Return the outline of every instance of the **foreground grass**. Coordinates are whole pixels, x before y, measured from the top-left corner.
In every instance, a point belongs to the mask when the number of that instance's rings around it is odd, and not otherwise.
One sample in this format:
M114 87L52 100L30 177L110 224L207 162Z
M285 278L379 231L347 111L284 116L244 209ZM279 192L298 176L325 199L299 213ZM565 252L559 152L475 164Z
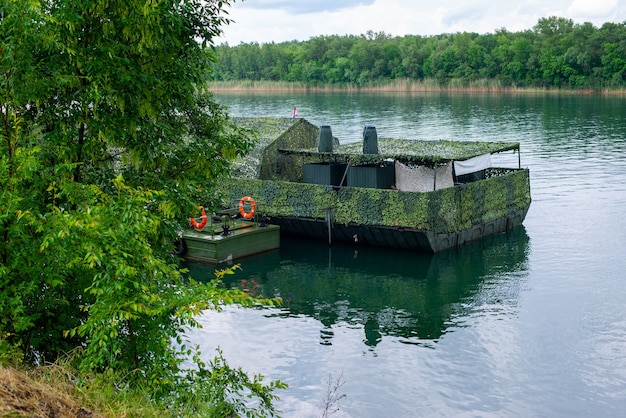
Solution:
M278 416L279 411L267 405L264 409L259 406L242 409L236 398L232 404L230 396L243 396L226 385L220 388L227 391L225 400L211 392L209 387L202 386L209 391L200 390L193 394L187 393L183 402L177 402L180 398L178 393L172 394L173 398L154 400L151 388L138 386L136 380L113 372L86 374L79 373L71 361L76 359L71 355L47 366L28 367L19 362L0 362L0 418L30 417L35 418L102 418L125 417L147 418L226 417L247 416L251 417L270 416ZM219 367L217 371L216 380L233 379L233 373L241 375L242 371L230 369L225 363L219 363L216 356ZM235 379L230 383L240 391L244 390L240 381ZM283 388L282 384L277 381L277 388Z
M41 418L127 418L212 417L233 416L225 413L217 406L205 406L197 409L197 405L190 405L188 409L184 408L171 409L155 403L150 397L139 390L131 390L126 387L118 385L114 377L100 375L87 378L79 378L70 370L59 364L25 370L0 365L0 418L16 418L20 417Z
M118 387L112 382L102 377L95 377L78 385L79 379L68 369L60 365L52 365L29 370L22 370L6 367L0 367L0 417L56 417L60 418L73 417L105 417L163 417L172 416L169 412L158 408L147 396L137 392L130 392Z
M67 381L59 381L51 382L38 376L33 376L33 372L20 371L10 368L0 367L0 417L18 417L22 416L35 417L87 417L106 416L100 414L96 414L87 408L81 401L76 399L78 392L73 384L68 385Z

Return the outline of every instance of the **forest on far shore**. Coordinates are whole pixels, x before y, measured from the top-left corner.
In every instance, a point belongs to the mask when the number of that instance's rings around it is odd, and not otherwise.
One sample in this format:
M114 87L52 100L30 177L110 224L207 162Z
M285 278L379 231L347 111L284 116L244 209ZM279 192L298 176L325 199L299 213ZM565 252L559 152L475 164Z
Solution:
M292 41L280 43L242 43L236 46L221 43L214 51L217 61L213 66L212 80L220 82L257 81L297 83L309 86L365 87L409 80L420 82L434 79L437 85L444 87L452 83L460 87L468 87L485 79L502 87L589 90L625 89L626 85L626 23L605 23L599 28L590 23L576 24L570 19L552 16L540 19L532 29L519 32L510 32L503 28L487 34L462 32L430 36L408 35L400 37L369 31L363 35L336 35L315 37L305 41Z

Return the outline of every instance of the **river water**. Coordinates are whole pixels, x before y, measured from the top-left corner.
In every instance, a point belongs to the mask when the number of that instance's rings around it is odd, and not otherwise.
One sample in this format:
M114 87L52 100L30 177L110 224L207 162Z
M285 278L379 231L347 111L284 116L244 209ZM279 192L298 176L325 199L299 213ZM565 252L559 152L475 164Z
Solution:
M466 94L261 93L253 94L221 94L216 97L235 116L290 116L295 105L300 116L319 126L328 124L341 142L359 141L364 125L375 125L380 137L521 142L521 165L530 168L532 203L523 227L457 249L433 255L283 238L280 250L242 260L242 271L228 280L226 285L243 287L258 295L283 297L282 308L251 310L229 308L220 313L208 312L199 319L204 327L188 336L211 358L219 345L229 363L289 384L277 403L284 417L320 417L326 412L335 417L552 417L621 416L626 410L626 97L587 95L488 95ZM192 263L189 270L199 279L212 277L211 267ZM340 399L328 405L323 401L335 388ZM517 154L501 162L517 164Z

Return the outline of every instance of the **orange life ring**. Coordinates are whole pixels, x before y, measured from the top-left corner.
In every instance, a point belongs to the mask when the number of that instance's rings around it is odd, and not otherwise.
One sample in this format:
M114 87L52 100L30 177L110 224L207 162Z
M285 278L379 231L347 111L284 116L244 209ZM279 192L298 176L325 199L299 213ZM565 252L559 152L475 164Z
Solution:
M240 200L239 205L239 212L241 216L245 219L250 219L254 217L256 206L255 200L251 197L249 196L245 196ZM249 203L251 208L249 212L246 211L244 205L247 201Z
M200 222L199 222L194 218L190 218L191 225L197 230L201 230L206 225L207 221L207 216L203 207L201 205L200 207L201 215Z

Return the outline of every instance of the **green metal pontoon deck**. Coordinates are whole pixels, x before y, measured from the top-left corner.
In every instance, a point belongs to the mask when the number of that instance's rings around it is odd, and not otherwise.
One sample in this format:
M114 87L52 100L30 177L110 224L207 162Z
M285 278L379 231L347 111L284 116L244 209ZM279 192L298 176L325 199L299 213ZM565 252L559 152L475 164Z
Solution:
M259 220L256 216L246 219L235 219L227 215L221 215L223 220L217 223L209 222L205 227L197 229L187 229L183 231L181 238L177 244L177 253L189 261L200 261L214 264L227 263L243 257L276 249L280 247L280 226L272 225Z

